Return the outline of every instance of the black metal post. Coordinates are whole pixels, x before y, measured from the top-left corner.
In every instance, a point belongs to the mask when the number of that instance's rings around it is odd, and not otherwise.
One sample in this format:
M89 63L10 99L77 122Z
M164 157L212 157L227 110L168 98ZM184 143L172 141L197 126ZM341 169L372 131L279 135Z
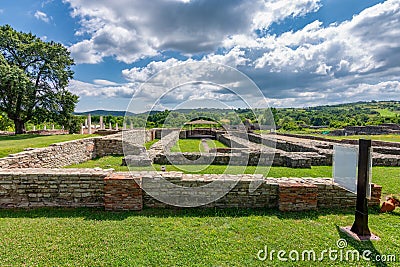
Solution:
M369 164L370 156L371 140L359 139L359 151L358 168L357 191L356 209L355 216L355 220L351 228L351 231L359 236L372 236L368 226L368 201L366 196L368 183L369 173Z

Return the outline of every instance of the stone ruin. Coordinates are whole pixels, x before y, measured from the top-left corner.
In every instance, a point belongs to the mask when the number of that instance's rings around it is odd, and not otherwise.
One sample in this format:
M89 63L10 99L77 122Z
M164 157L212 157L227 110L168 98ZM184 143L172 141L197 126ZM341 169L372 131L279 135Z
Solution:
M167 164L170 157L175 155L169 151L179 138L186 138L186 134L172 129L146 151L144 143L160 136L159 130L128 130L121 133L99 137L93 137L55 144L45 148L32 149L0 159L0 208L53 206L60 207L103 207L108 210L139 210L145 207L165 207L169 206L149 195L140 187L145 179L167 179L183 186L201 186L216 180L235 179L239 182L229 193L222 198L206 205L208 207L248 207L277 208L283 211L297 210L307 210L319 208L332 208L355 207L355 195L341 188L330 179L324 178L271 178L258 175L241 174L237 175L211 174L185 174L178 172L145 172L141 171L129 172L117 172L113 170L91 169L61 169L61 167L109 155L123 155L125 150L130 156L125 158L125 164L140 166L148 165L152 163ZM263 134L261 135L250 133L246 139L240 134L234 135L216 131L210 135L229 147L215 149L212 164L228 164L233 153L247 153L248 161L241 164L253 165L264 162L259 156L261 152L273 157L272 166L280 166L310 168L310 166L331 165L334 141L282 135ZM373 161L375 166L400 166L400 144L381 142L373 142ZM381 186L373 185L371 205L380 205ZM259 181L259 187L253 191L248 190L251 181ZM185 159L198 159L199 155L195 153L187 153ZM200 156L207 157L207 153L201 153Z

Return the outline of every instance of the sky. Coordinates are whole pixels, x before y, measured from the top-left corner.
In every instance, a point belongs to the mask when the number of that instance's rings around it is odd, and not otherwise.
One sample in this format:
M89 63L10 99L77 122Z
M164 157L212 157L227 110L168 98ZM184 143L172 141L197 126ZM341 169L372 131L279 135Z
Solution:
M75 111L85 111L97 109L114 110L126 110L128 106L135 106L135 111L190 106L194 103L202 103L202 107L213 107L213 102L232 107L239 106L238 98L245 98L253 106L263 98L270 107L302 107L360 101L383 100L400 100L400 0L379 1L375 0L218 0L134 0L41 0L0 0L0 25L9 24L18 31L31 32L43 40L60 42L68 48L76 64L73 68L75 75L68 88L81 98ZM180 85L177 80L181 79L190 83ZM229 71L230 75L224 75L230 67L238 72ZM236 96L228 95L231 86ZM254 84L244 80L249 78Z

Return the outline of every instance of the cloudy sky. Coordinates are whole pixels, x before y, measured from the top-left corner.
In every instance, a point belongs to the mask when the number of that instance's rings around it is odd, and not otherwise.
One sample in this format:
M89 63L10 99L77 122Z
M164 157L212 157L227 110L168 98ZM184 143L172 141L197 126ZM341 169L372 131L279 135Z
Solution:
M172 67L199 61L223 64L237 69L249 77L260 89L270 106L283 107L298 107L366 100L400 100L400 0L379 1L375 0L217 0L134 0L45 0L41 1L23 0L0 0L0 24L9 24L17 30L33 33L45 40L54 40L67 46L76 62L74 79L70 83L70 89L81 97L76 110L81 111L96 109L125 110L133 95L140 95L144 103L151 103L154 97L151 92L139 92L143 83L156 74ZM189 98L196 94L201 98L224 99L225 92L216 86L210 86L207 94L192 84L170 93L167 98L170 105L165 104L160 107L168 107L182 103L182 96ZM158 90L155 85L151 90Z

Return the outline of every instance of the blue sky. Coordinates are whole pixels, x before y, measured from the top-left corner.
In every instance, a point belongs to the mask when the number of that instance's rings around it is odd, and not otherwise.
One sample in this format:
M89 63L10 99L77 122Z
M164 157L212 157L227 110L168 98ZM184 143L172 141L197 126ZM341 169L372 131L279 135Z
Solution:
M139 92L144 82L158 72L184 63L202 61L217 63L236 68L251 78L260 89L270 106L283 107L297 107L367 100L400 100L400 1L354 0L256 0L252 1L240 0L168 0L138 1L122 0L115 1L103 0L94 1L84 0L46 0L42 1L22 0L0 0L0 24L9 24L19 31L32 32L43 39L60 42L68 48L76 62L74 79L70 83L69 89L80 96L77 112L95 109L125 110L132 97ZM168 104L160 104L160 108L172 108L189 99L204 99L205 94L211 99L224 99L223 94L214 88L206 94L192 86L187 86L186 90L171 91L168 97ZM151 92L140 92L143 99L141 109L147 109L155 99Z

